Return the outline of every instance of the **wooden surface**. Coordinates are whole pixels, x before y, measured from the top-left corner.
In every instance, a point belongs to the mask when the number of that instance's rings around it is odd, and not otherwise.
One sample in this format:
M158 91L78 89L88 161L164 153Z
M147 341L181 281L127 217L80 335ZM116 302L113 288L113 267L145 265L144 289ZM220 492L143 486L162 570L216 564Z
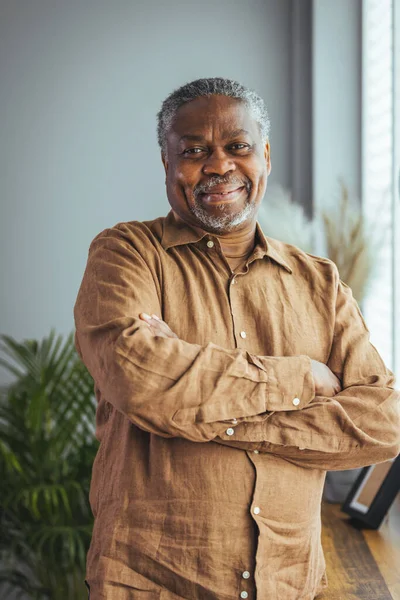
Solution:
M322 540L327 566L327 573L330 586L326 592L318 596L318 600L400 600L400 498L399 496L381 527L378 531L368 530L358 530L351 525L349 516L340 511L340 506L324 503L322 509L322 519L323 525Z

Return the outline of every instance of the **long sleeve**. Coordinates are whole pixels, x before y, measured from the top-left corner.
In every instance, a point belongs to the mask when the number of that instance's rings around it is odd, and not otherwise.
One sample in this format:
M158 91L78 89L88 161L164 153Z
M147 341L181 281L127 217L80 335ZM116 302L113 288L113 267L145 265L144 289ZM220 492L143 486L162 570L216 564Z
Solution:
M274 412L261 422L242 422L236 427L234 437L228 440L224 434L215 441L246 450L255 450L279 455L301 466L330 470L348 469L378 463L397 456L400 450L400 393L394 389L394 375L386 368L376 349L370 342L367 328L349 287L338 279L334 336L328 366L342 381L343 390L332 398L316 396L313 401L296 412Z
M302 407L312 401L315 393L309 358L305 356L283 357L263 357L261 367L257 358L242 349L226 350L210 342L204 346L177 339L154 337L148 327L138 316L142 312L162 314L162 306L160 286L161 273L157 273L157 258L146 255L116 226L93 239L86 268L75 306L76 346L103 397L141 429L166 437L181 437L198 442L210 441L226 430L231 419L255 417L276 410L297 410L292 398L298 397Z

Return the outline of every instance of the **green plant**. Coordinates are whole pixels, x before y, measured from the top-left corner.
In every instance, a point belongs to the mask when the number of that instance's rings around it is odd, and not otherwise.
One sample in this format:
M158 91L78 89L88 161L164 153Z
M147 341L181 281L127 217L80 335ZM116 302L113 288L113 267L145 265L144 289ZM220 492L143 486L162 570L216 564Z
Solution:
M20 344L9 336L1 336L0 351L3 357L0 362L14 378L14 382L0 391L0 472L1 484L0 507L0 585L35 600L75 600L87 598L84 581L86 555L91 539L93 519L88 499L91 469L98 445L94 435L95 402L92 378L80 360L74 346L72 333L65 341L53 331L41 341L27 340Z

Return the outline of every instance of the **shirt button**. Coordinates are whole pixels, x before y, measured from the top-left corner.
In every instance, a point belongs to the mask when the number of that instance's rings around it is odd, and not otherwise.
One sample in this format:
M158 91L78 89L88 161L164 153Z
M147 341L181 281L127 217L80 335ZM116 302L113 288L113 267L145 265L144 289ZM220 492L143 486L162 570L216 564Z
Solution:
M253 454L259 454L259 451L257 450L252 451L255 453Z
M242 574L242 577L245 579L249 579L250 577L250 572L246 571L245 570Z
M237 281L233 278L231 282L233 284L237 283L235 282Z
M207 247L210 248L212 248L214 246L214 242L211 240L210 239L207 243Z
M240 597L244 599L247 599L248 597L248 593L246 591L242 591L240 594Z
M237 424L237 420L238 419L234 418L231 420L232 424Z
M233 428L229 428L226 430L226 434L230 436L232 436L234 434L234 430Z
M297 398L294 398L292 402L294 406L298 406L300 403L301 402L299 398L295 397Z
M260 507L256 506L253 510L254 514L258 515L259 514L261 510Z
M246 338L246 334L247 335L245 331L241 331L240 333L240 337L242 338Z

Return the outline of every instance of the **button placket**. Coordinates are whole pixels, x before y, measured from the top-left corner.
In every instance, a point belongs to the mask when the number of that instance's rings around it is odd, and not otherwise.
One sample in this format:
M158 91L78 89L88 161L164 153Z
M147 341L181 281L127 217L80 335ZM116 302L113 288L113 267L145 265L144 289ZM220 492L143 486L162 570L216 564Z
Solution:
M242 578L246 580L250 578L251 575L249 571L246 570L242 572ZM243 589L240 593L240 598L248 598L248 592L244 590Z

